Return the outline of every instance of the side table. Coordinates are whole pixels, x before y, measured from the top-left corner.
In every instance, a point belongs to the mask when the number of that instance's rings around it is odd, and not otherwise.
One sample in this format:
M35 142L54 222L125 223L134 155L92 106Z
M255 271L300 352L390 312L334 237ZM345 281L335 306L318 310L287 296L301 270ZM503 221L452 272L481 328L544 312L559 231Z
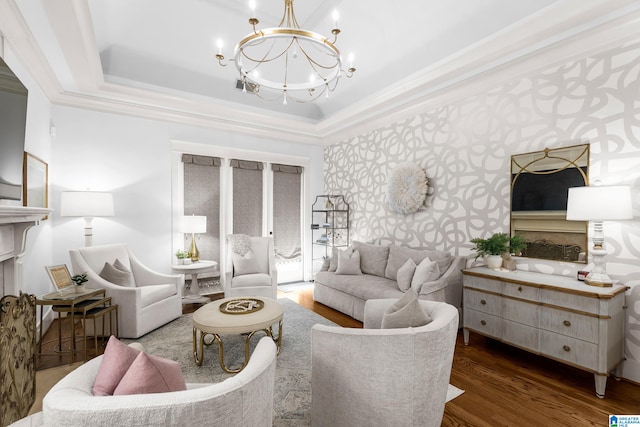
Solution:
M190 264L177 264L171 265L171 269L176 273L187 274L191 274L191 285L189 286L185 284L185 288L183 292L183 303L209 302L209 299L200 295L198 288L198 274L205 272L208 270L214 270L218 265L217 261L207 260L198 260L200 261Z
M69 320L68 324L70 339L70 364L75 363L75 354L78 350L76 348L75 325L76 315L81 317L83 324L83 333L85 360L87 360L86 323L87 320L94 320L94 330L95 328L96 319L109 314L110 326L113 325L111 314L116 314L116 325L118 320L117 315L117 305L111 305L111 298L105 296L105 289L87 289L87 291L66 293L53 292L42 296L36 299L36 304L41 306L40 311L40 324L43 325L43 318L44 306L51 305L54 312L58 313L58 341L59 353L54 353L57 355L64 353L62 349L62 313L65 313ZM38 356L49 355L42 352L43 331L41 326L38 350ZM94 336L94 341L97 346L97 337ZM104 317L103 319L103 335L104 333ZM116 327L116 337L118 332Z

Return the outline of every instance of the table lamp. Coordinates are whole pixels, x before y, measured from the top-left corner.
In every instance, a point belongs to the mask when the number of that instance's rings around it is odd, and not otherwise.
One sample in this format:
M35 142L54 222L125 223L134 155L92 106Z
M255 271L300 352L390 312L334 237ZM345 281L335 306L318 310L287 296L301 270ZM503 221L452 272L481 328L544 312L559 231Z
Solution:
M599 186L569 187L566 219L577 221L593 221L594 225L593 246L591 253L593 257L594 267L585 279L585 283L595 286L608 287L612 286L612 281L606 273L604 259L607 253L604 247L603 220L620 220L633 219L630 188L626 186Z
M72 217L84 217L85 223L85 246L89 247L92 246L92 221L94 217L101 217L114 216L113 194L106 192L82 191L64 191L61 196L61 208L60 215Z
M183 216L182 220L181 229L182 233L191 233L192 238L189 252L190 252L192 262L199 262L199 252L196 243L195 233L206 233L207 229L206 221L207 217L205 216L198 216L192 215L190 216Z

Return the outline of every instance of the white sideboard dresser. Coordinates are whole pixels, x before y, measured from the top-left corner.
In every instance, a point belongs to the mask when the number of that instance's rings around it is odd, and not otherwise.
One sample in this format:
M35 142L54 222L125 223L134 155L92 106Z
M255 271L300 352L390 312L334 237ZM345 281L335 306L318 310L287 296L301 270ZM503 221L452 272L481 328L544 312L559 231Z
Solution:
M624 303L626 286L600 287L590 286L570 277L523 271L496 271L483 267L463 269L463 326L464 342L468 346L470 330L526 350L594 373L597 397L604 397L608 373L617 368L623 360L624 338Z

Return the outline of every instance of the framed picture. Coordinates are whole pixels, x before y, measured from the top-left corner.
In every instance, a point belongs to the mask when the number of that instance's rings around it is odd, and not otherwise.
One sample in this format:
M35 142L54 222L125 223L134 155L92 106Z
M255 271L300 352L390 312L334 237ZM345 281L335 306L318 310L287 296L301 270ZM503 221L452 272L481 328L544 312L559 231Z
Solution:
M73 282L69 271L66 265L62 264L64 265L48 266L45 267L52 282L56 287L58 291L67 290L73 290Z
M23 176L23 206L48 208L48 165L40 159L24 151Z

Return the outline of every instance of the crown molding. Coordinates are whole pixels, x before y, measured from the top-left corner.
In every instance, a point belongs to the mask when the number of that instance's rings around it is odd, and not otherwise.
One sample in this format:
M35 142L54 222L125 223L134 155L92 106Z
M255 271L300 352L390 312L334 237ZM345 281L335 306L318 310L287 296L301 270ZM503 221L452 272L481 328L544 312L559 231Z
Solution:
M0 31L9 41L18 58L25 65L53 104L193 125L283 141L319 145L326 145L342 141L359 134L411 116L438 105L444 105L556 63L614 46L637 36L640 2L628 0L561 1L469 48L405 79L387 90L362 99L322 120L315 122L283 114L267 115L233 103L208 99L192 99L175 94L105 82L95 42L87 0L47 0L46 13L57 20L74 15L76 23L54 30L63 41L63 51L78 85L78 89L64 91L25 22L14 0L0 1Z

